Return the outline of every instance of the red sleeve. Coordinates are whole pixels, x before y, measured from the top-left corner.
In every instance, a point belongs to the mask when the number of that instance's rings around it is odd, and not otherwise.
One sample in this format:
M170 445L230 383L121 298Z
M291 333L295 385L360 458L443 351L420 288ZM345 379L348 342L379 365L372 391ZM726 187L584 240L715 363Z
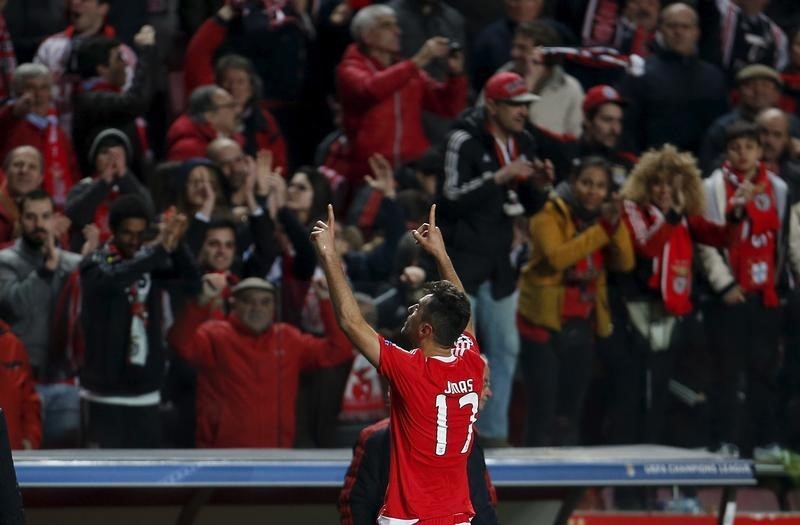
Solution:
M214 84L214 76L213 59L215 52L225 39L228 30L226 26L212 16L200 26L189 42L186 50L184 67L185 75L184 79L187 97L196 87L207 84Z
M334 314L333 307L330 300L320 300L321 316L325 330L325 337L318 337L308 334L297 332L297 347L303 350L301 354L300 369L305 370L333 366L353 358L353 347L349 340L339 327Z
M637 255L650 258L659 256L670 237L674 226L665 220L662 215L659 220L648 226L640 207L636 203L626 200L623 206L625 223L631 235L634 245L634 249Z
M16 358L24 362L22 374L23 374L22 390L21 425L21 431L22 438L30 441L32 448L37 449L41 447L42 433L41 408L41 401L35 389L35 383L32 370L23 345L19 339L14 338Z
M428 110L434 113L449 117L455 117L466 107L467 101L468 84L466 76L462 75L451 77L444 83L436 81L426 74L422 73L423 79L425 83L425 92L423 100L423 107Z
M195 366L202 367L213 367L216 361L210 334L206 327L201 326L206 321L212 319L213 313L209 307L201 307L193 301L188 301L182 313L168 331L167 338L168 343L181 357Z
M687 218L692 239L697 242L715 247L724 247L733 242L737 230L738 224L726 221L725 225L710 221L701 215L694 215Z
M339 95L343 104L354 106L370 105L387 98L400 89L412 79L419 75L419 71L415 64L409 60L402 61L383 70L376 72L353 60L348 60L340 65L337 72L337 84Z

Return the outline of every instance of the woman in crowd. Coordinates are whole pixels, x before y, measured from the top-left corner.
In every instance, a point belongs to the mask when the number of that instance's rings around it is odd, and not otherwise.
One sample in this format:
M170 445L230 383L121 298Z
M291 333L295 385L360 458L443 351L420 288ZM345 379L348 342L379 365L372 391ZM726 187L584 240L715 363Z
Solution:
M589 156L580 162L570 179L557 187L556 194L530 222L531 257L520 273L518 323L521 340L520 361L527 385L528 407L524 444L530 446L575 445L579 443L579 426L585 394L589 383L595 335L603 337L611 332L606 283L606 269L629 272L634 266L633 250L627 230L621 222L620 202L610 194L610 169L604 159Z
M174 202L177 211L191 218L186 235L186 240L192 252L196 255L202 246L206 233L207 225L212 217L229 210L229 206L225 198L225 194L222 190L222 183L223 179L214 163L204 158L191 158L182 163L173 181Z
M630 175L622 190L624 219L632 238L636 255L636 268L624 289L626 307L630 323L634 352L624 379L620 376L616 381L626 381L629 387L627 419L631 442L663 442L669 380L672 376L676 342L690 337L692 325L688 316L692 311L694 241L717 247L725 247L734 233L734 223L723 226L709 221L703 217L705 203L700 172L691 153L680 152L670 144L659 149L646 152ZM645 421L637 420L644 406Z

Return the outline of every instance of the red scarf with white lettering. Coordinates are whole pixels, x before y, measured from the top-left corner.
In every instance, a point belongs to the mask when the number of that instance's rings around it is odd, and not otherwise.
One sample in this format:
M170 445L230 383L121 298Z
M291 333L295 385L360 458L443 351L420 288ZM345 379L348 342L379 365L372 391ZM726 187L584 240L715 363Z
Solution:
M777 238L781 226L774 192L765 164L760 162L757 173L752 182L757 188L755 195L745 206L745 218L738 227L735 241L729 248L731 268L739 286L747 292L761 292L765 307L778 307L778 299L775 287L775 265ZM729 163L725 162L722 167L725 183L727 203L726 214L732 210L731 200L744 178L742 174L732 169Z
M653 258L653 271L647 284L652 288L659 290L667 312L673 315L681 316L690 313L693 308L690 298L691 292L693 249L691 237L686 219L682 218L681 222L674 227L669 239L663 247L661 256Z
M562 311L562 317L566 319L575 318L588 319L594 309L597 292L597 280L604 267L604 254L602 249L598 249L577 261L574 265L565 270L563 278L564 292ZM579 218L576 214L572 212L572 219L576 228L576 236L580 235L584 230L597 223L594 221L586 221Z
M46 117L31 113L25 116L27 121L44 133L44 148L43 152L44 168L44 174L42 186L52 197L57 208L62 210L66 202L67 193L79 175L71 173L68 157L68 147L63 133L60 129L56 109L51 106Z

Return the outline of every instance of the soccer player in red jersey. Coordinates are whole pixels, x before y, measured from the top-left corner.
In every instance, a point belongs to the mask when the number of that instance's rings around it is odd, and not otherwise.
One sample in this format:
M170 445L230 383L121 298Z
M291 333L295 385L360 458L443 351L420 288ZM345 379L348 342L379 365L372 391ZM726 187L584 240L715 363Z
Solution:
M467 472L467 459L475 438L474 428L482 389L484 364L472 331L469 300L446 252L441 232L435 225L435 205L430 210L429 221L411 233L420 246L434 257L443 280L428 284L428 293L409 309L409 315L402 329L403 335L418 347L408 352L379 336L363 318L342 269L340 258L335 249L333 208L329 205L327 222L318 221L312 230L311 237L326 276L338 322L355 347L387 378L391 387L390 425L391 443L389 482L378 525L467 525L474 513L470 500Z

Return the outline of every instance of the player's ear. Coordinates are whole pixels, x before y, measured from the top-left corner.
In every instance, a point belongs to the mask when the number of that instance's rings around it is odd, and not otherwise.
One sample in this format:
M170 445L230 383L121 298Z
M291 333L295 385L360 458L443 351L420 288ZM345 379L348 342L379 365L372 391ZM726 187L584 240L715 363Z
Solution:
M432 337L433 335L433 328L431 324L426 322L422 322L419 326L419 333L420 339Z

